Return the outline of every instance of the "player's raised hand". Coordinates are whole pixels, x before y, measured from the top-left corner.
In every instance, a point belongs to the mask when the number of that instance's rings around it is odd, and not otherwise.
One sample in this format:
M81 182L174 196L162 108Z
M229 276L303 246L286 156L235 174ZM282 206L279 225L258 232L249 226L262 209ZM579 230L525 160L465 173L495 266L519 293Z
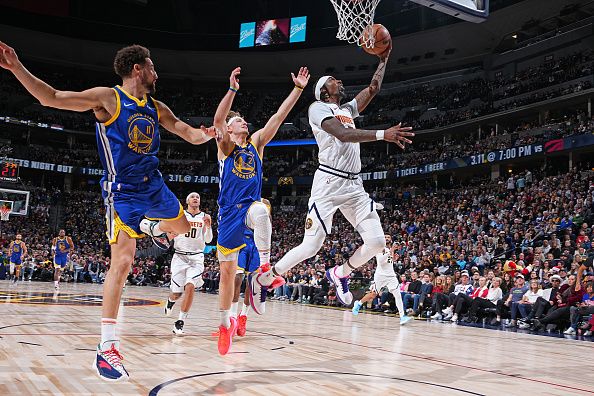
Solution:
M206 214L205 215L203 219L205 227L210 228L212 227L212 220L210 215Z
M208 136L213 138L218 139L220 138L218 131L214 126L208 127L201 125L200 128L203 133Z
M291 76L295 85L301 88L302 88L306 86L309 80L310 76L310 74L307 67L301 67L299 71L297 76L296 76L292 73L291 72Z
M401 148L404 149L404 145L413 143L406 137L414 137L415 135L412 131L411 133L412 127L403 127L400 122L399 124L390 128L386 130L384 134L384 140L395 143Z
M15 69L19 63L18 57L16 54L15 50L6 44L0 41L0 67L11 71Z
M237 67L231 72L230 81L230 87L234 88L236 90L240 89L239 88L239 76L241 72L241 67Z

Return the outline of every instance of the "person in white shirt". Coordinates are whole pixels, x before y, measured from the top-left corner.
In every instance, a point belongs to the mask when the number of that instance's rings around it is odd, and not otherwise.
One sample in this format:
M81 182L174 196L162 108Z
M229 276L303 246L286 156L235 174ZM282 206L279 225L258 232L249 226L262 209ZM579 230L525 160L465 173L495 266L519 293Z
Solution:
M171 282L170 286L171 292L165 307L165 316L170 316L175 302L184 294L184 299L181 304L179 316L173 327L173 333L177 335L183 335L184 324L193 301L195 290L203 285L202 275L204 270L204 250L206 243L211 242L213 237L211 216L200 210L200 195L194 191L186 197L187 208L185 215L191 227L189 233L177 235L173 240L175 252L171 261Z
M365 130L357 129L354 121L380 90L390 49L380 55L378 67L369 86L361 91L354 99L346 103L342 103L346 96L342 81L330 76L323 76L316 83L314 92L316 100L309 108L308 113L310 125L319 148L319 165L314 177L305 225L305 234L302 243L290 251L273 267L251 278L251 301L259 305L255 311L262 312L266 299L260 297L272 283L275 276L279 276L303 261L314 256L321 248L327 235L331 234L333 216L338 209L358 232L364 242L344 264L335 266L326 272L326 276L335 286L338 300L346 305L351 305L353 297L348 288L348 278L351 271L366 263L385 248L384 234L379 216L376 210L381 208L364 189L362 180L359 176L361 168L360 143L383 140L397 144L402 149L408 144L412 143L408 138L414 136L410 127L404 127L400 124L385 130Z
M530 282L530 288L524 295L522 299L518 304L518 308L521 317L520 320L527 317L530 313L534 304L538 298L543 296L543 291L540 287L538 279L532 279Z
M473 301L469 310L469 316L467 321L472 323L478 321L478 315L486 309L490 308L495 309L497 306L497 302L502 299L503 293L500 287L501 283L501 278L497 277L493 278L486 298L475 298Z
M370 286L370 291L360 300L354 302L352 312L354 315L358 315L360 309L363 304L376 298L383 288L387 288L390 293L394 296L396 305L400 316L400 324L403 325L409 322L412 318L406 315L403 304L402 296L399 287L399 283L394 270L393 263L397 247L394 243L390 249L386 248L376 255L377 266L374 274L374 278ZM385 235L386 246L390 245L392 241L391 235Z

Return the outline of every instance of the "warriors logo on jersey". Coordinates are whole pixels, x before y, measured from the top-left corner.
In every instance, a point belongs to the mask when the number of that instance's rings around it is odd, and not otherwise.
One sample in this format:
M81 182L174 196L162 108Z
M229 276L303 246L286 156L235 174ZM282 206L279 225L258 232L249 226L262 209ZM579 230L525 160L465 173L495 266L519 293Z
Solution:
M255 158L254 153L244 148L241 148L234 153L234 167L231 171L237 176L244 179L248 179L253 178L256 174L256 169Z
M129 140L128 147L135 152L141 154L149 153L152 147L155 131L155 122L153 118L144 114L139 113L135 113L128 118L129 127L128 128L128 134Z

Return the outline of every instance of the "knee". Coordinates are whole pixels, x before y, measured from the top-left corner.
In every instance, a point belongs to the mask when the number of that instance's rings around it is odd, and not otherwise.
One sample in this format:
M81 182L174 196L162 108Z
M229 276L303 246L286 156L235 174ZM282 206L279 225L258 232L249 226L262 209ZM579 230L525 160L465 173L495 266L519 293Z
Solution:
M172 293L170 297L171 300L174 301L178 300L181 296L182 293Z
M382 251L386 246L385 239L384 235L376 235L376 236L364 238L364 242L365 246L376 254Z

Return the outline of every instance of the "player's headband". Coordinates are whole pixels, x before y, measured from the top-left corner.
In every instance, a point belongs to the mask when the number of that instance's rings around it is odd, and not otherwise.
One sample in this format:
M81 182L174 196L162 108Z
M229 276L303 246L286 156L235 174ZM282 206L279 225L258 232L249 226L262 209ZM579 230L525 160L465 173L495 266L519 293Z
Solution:
M231 117L227 122L227 126L229 126L235 121L239 119L242 119L243 121L243 118L239 116L233 116L235 117Z
M186 203L188 204L190 199L193 194L199 195L197 196L200 197L200 196L197 192L193 192L189 194L186 198Z
M322 86L323 88L328 79L332 78L332 76L327 76L329 75L325 76L324 76L319 79L318 80L315 86L315 88L314 92L316 100L320 100L320 97Z

